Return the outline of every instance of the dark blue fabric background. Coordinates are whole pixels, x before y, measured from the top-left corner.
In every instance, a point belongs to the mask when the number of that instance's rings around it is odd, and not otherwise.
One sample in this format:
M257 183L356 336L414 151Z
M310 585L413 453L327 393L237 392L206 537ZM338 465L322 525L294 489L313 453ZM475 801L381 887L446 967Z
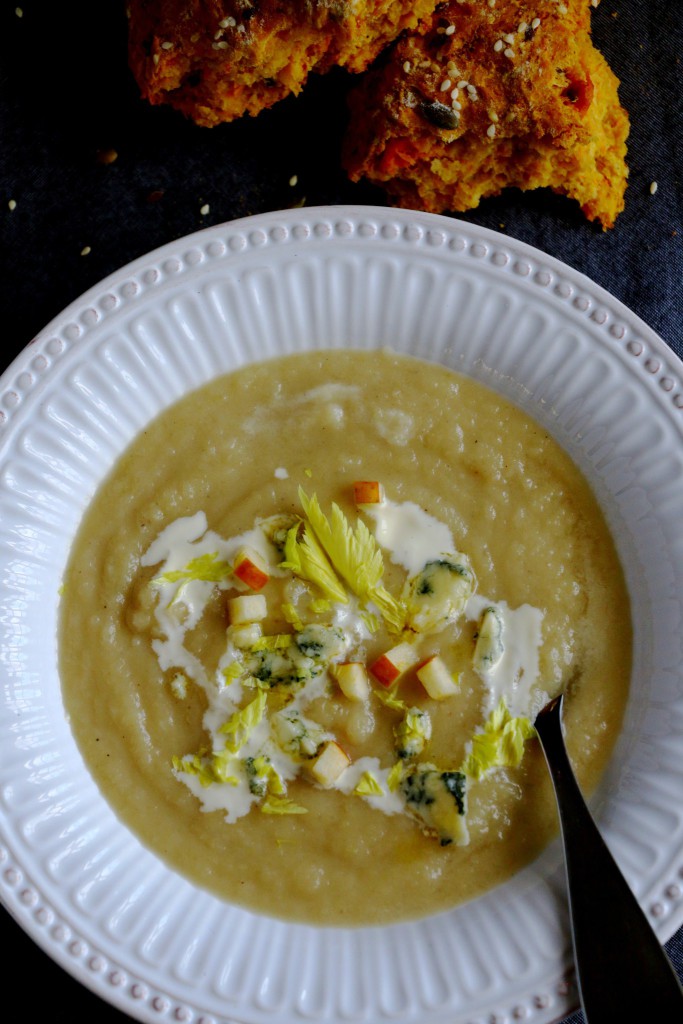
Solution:
M90 286L139 255L206 225L296 204L365 203L384 205L384 195L369 187L349 184L340 168L339 151L346 118L344 101L350 78L342 72L313 80L300 98L287 100L259 117L208 130L191 125L173 111L143 105L127 68L124 0L71 0L68 4L20 0L24 17L16 17L13 1L0 8L0 295L2 368L61 310ZM621 80L621 98L631 117L629 148L630 179L625 210L609 234L586 222L573 203L547 193L507 193L462 217L535 245L584 273L618 297L654 329L679 356L683 355L683 18L682 0L603 0L593 15L594 39ZM38 981L22 1004L22 1018L64 1024L123 1024L125 1016L101 1002L40 953L4 911L0 923L6 978L27 968ZM679 972L683 976L683 937L680 931L667 946ZM97 150L112 147L119 158L107 166L97 161ZM207 202L211 210L203 217L199 210Z

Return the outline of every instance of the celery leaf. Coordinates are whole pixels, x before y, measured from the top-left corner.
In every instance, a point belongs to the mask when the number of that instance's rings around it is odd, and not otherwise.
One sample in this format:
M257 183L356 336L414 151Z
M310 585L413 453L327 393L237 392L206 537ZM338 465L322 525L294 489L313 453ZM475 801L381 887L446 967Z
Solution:
M342 510L333 502L329 519L322 511L315 493L309 498L303 489L299 487L299 497L306 516L318 540L338 574L344 579L352 591L361 599L375 603L389 627L398 632L402 629L405 621L404 607L382 585L383 560L381 551L365 523L358 519L355 529L351 527Z
M461 768L462 772L474 779L479 779L495 768L500 767L516 767L522 762L525 740L535 735L535 730L529 719L523 716L512 717L502 697L499 705L491 713L484 726L483 730L475 734L469 744L469 751Z
M253 731L258 725L262 719L265 711L267 697L265 691L259 690L257 697L244 707L236 712L220 727L219 732L227 737L225 749L233 754L239 751L244 745Z

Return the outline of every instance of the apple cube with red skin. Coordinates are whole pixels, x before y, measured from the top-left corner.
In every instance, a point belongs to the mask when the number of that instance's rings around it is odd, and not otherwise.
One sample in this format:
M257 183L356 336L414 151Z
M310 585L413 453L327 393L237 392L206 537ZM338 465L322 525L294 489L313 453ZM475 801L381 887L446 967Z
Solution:
M342 748L335 740L326 742L321 752L309 766L309 770L315 781L325 788L331 787L351 763L350 759Z
M416 675L431 698L435 700L442 700L458 692L459 687L443 660L437 655L433 655L421 664L416 671Z
M236 555L233 568L233 573L238 579L252 590L257 591L261 590L269 580L269 574L263 561L257 552L250 548L241 548Z
M407 642L403 642L381 655L370 667L370 671L380 684L388 688L403 674L419 661L419 656L414 646Z
M384 490L381 483L377 481L356 481L354 484L354 500L357 505L362 505L381 504L384 500Z
M364 664L360 662L345 662L335 666L333 672L343 694L350 700L360 702L368 698L370 691L370 686L366 669Z

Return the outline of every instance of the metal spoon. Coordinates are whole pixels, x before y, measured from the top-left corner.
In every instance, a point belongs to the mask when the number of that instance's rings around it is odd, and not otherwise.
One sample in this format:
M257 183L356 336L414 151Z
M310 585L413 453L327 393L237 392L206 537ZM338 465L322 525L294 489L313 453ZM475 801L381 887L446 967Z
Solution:
M554 785L564 847L572 937L581 1004L588 1024L636 1023L679 1024L683 1021L683 989L661 945L601 836L584 801L572 770L564 742L561 722L562 698L560 694L538 713L535 724Z

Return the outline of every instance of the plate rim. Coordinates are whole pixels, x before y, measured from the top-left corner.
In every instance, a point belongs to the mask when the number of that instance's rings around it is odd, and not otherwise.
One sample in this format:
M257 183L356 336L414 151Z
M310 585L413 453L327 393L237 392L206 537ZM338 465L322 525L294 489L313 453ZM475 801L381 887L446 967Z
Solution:
M0 375L0 390L6 386L32 348L57 331L57 325L76 319L77 313L92 304L91 299L105 291L111 291L115 282L134 277L153 263L160 263L166 256L176 255L179 247L193 245L226 231L240 232L260 222L294 220L297 215L305 219L366 216L371 217L385 216L408 222L424 222L451 232L457 231L478 236L483 241L516 249L520 255L545 264L596 297L634 327L662 357L669 361L683 379L683 360L663 338L641 317L623 302L583 272L532 244L491 228L444 214L435 214L412 210L363 204L339 204L286 209L250 215L205 227L165 243L136 257L99 280L70 302L31 338Z

